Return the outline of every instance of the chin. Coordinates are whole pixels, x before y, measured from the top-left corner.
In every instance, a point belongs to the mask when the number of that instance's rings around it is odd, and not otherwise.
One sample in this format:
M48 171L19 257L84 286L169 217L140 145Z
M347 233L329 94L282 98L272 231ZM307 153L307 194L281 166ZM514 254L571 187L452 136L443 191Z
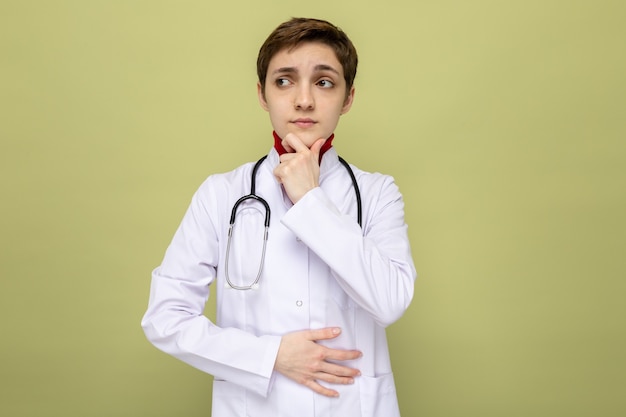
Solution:
M322 138L326 139L331 136L331 133L322 132L316 131L304 132L300 132L295 134L310 148L313 144L313 143Z
M280 137L284 139L287 134L291 133L298 137L303 143L303 144L309 148L319 139L323 137L326 138L331 135L324 136L318 132L306 131L297 130L293 129L288 132L283 136L279 134Z
M304 144L310 149L313 144L323 136L313 136L309 138L301 138Z

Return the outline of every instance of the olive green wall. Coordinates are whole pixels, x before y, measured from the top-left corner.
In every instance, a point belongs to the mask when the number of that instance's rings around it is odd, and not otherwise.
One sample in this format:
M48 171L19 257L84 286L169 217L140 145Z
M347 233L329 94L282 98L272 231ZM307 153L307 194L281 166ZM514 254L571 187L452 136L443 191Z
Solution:
M622 0L438 1L266 1L0 0L0 362L0 416L208 416L211 378L157 351L145 339L138 323L146 307L151 269L157 265L195 189L206 176L257 158L271 147L269 120L255 100L255 58L259 45L276 25L292 16L324 17L342 26L353 39L361 56L355 105L337 130L336 146L341 154L362 168L394 174L405 196L414 256L419 274L414 302L405 317L388 329L403 416L506 416L626 416L626 306L626 121L626 7Z

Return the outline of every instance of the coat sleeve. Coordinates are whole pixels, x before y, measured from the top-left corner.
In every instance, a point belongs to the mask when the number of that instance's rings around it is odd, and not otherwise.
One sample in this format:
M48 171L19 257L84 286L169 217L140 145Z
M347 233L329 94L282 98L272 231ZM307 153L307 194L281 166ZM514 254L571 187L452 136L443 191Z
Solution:
M308 247L328 265L341 288L381 326L386 327L402 316L412 300L416 273L411 254L406 224L404 220L404 202L392 177L372 173L371 180L361 185L363 197L363 231L353 217L341 213L322 188L318 187L308 193L292 207L282 219L282 223L301 239Z
M161 266L153 270L148 308L141 323L147 337L156 347L193 366L218 378L243 386L263 396L267 396L271 386L273 369L280 342L280 336L258 336L233 328L220 328L202 314L209 295L209 286L215 279L217 262L219 255L217 235L209 214L206 182L194 197L166 253Z

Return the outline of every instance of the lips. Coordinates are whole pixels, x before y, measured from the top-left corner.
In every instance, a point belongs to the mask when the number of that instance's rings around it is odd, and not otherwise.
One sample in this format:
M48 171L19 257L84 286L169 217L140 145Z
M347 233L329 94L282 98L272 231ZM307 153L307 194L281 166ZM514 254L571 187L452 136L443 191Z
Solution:
M292 123L301 128L309 128L315 125L317 122L312 119L308 118L298 118L300 119L296 119L291 122Z

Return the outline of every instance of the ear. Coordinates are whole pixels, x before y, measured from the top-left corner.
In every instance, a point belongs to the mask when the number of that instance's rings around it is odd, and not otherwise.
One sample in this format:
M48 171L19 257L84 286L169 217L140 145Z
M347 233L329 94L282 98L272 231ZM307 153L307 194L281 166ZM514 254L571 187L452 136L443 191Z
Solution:
M257 91L259 102L261 106L264 110L269 111L267 101L266 101L264 92L260 82L257 82Z
M355 93L355 89L354 86L352 86L345 100L344 104L342 108L341 114L343 114L347 113L350 109L353 103Z

